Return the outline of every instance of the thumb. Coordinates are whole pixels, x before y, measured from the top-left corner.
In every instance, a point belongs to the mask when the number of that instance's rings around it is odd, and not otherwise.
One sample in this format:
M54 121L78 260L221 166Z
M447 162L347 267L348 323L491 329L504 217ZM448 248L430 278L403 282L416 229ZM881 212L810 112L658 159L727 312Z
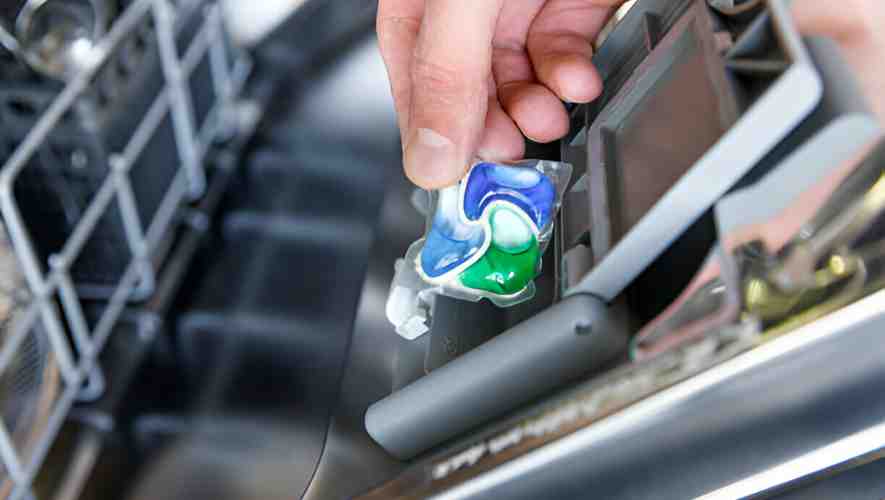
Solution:
M424 15L411 69L411 99L404 159L406 175L416 184L427 189L439 188L455 183L463 176L482 136L487 108L489 75L491 71L492 42L498 15L504 0L426 0Z

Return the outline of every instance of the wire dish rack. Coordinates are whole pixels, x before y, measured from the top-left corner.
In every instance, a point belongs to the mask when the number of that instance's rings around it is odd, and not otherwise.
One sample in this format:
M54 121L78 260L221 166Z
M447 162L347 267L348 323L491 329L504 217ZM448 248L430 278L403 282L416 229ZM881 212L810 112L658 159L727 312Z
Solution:
M205 159L214 141L235 131L235 106L252 64L246 54L233 48L225 28L220 5L202 0L132 0L103 39L95 46L93 64L64 85L49 106L35 114L35 119L0 170L0 210L8 238L0 243L0 264L4 273L0 301L3 331L0 341L0 391L34 391L25 404L13 403L8 394L0 394L0 461L0 498L35 498L32 483L75 400L95 398L102 393L103 379L97 359L129 301L150 297L160 263L181 206L202 196L207 184ZM44 169L57 166L44 155L57 146L52 141L72 120L97 130L101 123L101 82L107 73L127 73L132 82L156 77L158 83L142 114L132 117L133 129L124 133L124 140L105 143L106 153L88 157L88 141L72 141L76 147L63 155L89 182L78 186L72 209L64 209L63 228L56 245L45 245L46 219L30 217L53 202L67 207L53 195L59 191L22 189L34 185L34 179L53 179ZM156 65L119 69L120 63L131 62L129 47L154 47ZM93 275L83 271L83 259L88 259L92 270L119 265L119 273L105 273L98 288ZM148 211L139 197L146 178L150 180L156 201ZM150 149L157 136L169 134L171 146ZM210 89L205 95L194 92L194 79ZM147 74L152 66L159 74Z

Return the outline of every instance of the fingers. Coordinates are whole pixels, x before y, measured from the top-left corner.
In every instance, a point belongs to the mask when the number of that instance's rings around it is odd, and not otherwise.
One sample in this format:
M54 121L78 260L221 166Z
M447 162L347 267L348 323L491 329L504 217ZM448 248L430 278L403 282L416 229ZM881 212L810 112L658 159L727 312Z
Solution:
M536 142L547 142L557 139L568 131L568 117L560 100L548 89L538 82L526 49L526 39L533 21L546 2L540 0L522 0L518 2L508 2L501 13L495 38L492 68L497 82L498 98L503 108L525 136Z
M404 155L406 174L415 184L430 189L442 187L455 183L463 176L483 135L488 105L488 91L487 84L491 70L492 41L502 0L426 0L424 14L411 67L410 107L406 147Z
M601 82L590 61L592 50L590 43L622 0L522 0L515 2L495 0L380 0L378 20L379 43L389 74L403 140L405 170L410 179L420 186L432 189L452 184L462 177L474 155L496 160L515 159L522 155L524 147L520 132L534 141L547 142L557 139L568 132L568 116L560 101L587 102L599 95ZM492 74L497 82L497 91L488 83Z
M480 159L492 161L510 161L522 158L525 146L522 134L512 119L503 109L496 96L488 98L488 110L486 115L484 132L476 153Z
M406 139L405 134L408 129L408 120L410 105L412 59L424 10L424 0L380 0L376 21L376 25L379 47L387 69L402 138L404 145Z
M548 142L556 139L567 132L568 118L562 103L551 91L536 81L534 71L524 47L508 44L503 41L496 41L492 65L497 85L497 96L503 108L525 136L536 142Z
M525 40L532 21L546 0L522 0L505 2L499 15L493 42L492 61L492 78L490 84L489 110L486 119L486 131L477 155L484 159L513 160L521 158L525 147L523 133L517 126L500 101L498 93L499 82L510 83L517 81L533 81L534 77L530 62L525 51Z
M873 110L881 121L885 124L885 67L882 63L885 52L885 3L880 0L845 0L838 2L826 0L798 0L793 3L794 16L800 30L806 35L828 37L837 41L846 60L852 68Z
M534 21L528 36L528 49L538 80L548 87L561 99L570 102L582 103L591 101L599 95L602 89L602 82L591 61L593 50L591 44L616 9L624 0L549 0Z
M526 137L536 142L545 143L559 139L568 132L569 124L568 115L561 101L547 88L541 84L522 81L499 85L499 98L504 108Z

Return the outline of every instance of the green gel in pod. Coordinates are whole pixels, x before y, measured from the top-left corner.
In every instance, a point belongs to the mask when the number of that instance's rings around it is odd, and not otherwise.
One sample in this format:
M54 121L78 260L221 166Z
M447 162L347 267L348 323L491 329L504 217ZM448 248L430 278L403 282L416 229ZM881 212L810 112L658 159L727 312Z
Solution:
M490 221L492 238L487 252L475 263L463 272L460 276L461 283L466 287L485 291L501 295L510 295L520 292L536 277L540 255L539 244L532 228L514 211L505 207L496 207L490 216Z

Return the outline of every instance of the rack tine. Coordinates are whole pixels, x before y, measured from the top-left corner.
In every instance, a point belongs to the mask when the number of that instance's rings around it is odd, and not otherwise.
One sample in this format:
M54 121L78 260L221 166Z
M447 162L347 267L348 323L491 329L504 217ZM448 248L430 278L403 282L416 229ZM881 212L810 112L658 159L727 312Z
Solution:
M96 399L104 393L105 379L97 359L134 294L146 298L152 291L165 249L159 248L169 236L185 203L202 195L206 187L204 156L218 134L233 131L237 96L253 65L244 52L229 53L220 6L207 0L189 0L172 3L168 0L134 0L95 47L95 60L67 83L0 168L0 212L32 303L11 325L0 348L0 373L14 364L27 338L38 327L48 340L48 349L60 375L62 389L54 398L44 426L26 449L19 450L9 425L0 415L0 461L13 487L11 500L35 499L32 483L75 401ZM25 169L41 160L42 151L52 145L49 138L78 110L89 108L84 97L108 68L116 68L115 53L137 37L144 42L142 29L151 18L155 21L153 34L162 78L147 108L124 140L107 159L97 179L89 179L90 189L78 211L65 222L65 237L56 248L45 249L15 187ZM131 253L107 289L97 322L90 326L84 299L94 299L78 279L77 271L86 248L97 246L107 253L125 244ZM138 180L134 167L147 153L162 127L171 122L169 141L174 141L178 159L166 173L165 183L149 216L142 210ZM201 62L208 58L215 101L204 124L197 124L188 79ZM197 15L197 35L179 55L176 38L179 27L175 21L187 15ZM123 227L118 239L107 246L100 229L111 211ZM97 116L95 109L86 109L91 118ZM107 154L100 146L98 156Z

